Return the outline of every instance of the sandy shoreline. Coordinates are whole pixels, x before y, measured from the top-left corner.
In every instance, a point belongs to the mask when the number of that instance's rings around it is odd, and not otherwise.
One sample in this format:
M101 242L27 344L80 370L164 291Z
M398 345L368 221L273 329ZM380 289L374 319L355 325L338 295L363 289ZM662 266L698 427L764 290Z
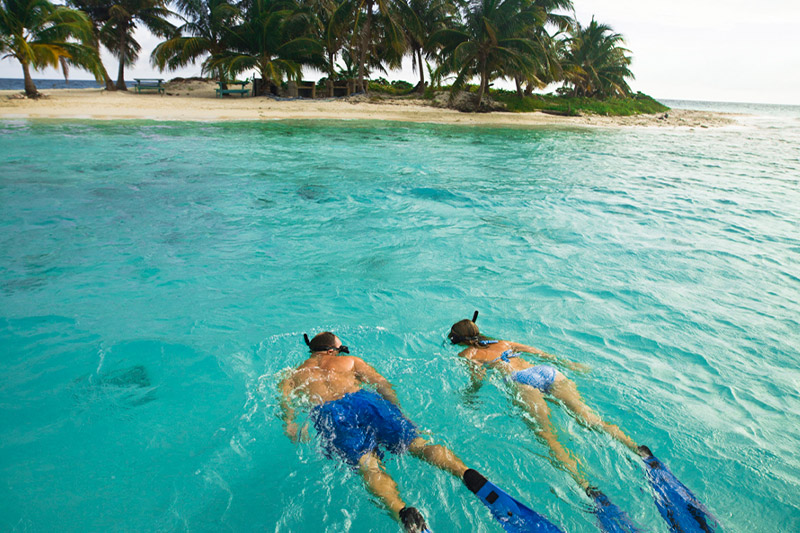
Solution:
M229 121L299 119L326 119L379 120L426 123L533 127L540 126L638 127L714 128L735 124L736 115L693 110L670 110L666 119L663 114L626 117L582 116L578 117L565 117L538 113L520 113L498 112L475 114L433 107L423 100L374 96L370 98L278 100L264 97L252 98L231 97L215 98L213 89L216 84L195 82L169 86L165 96L150 93L138 94L134 92L107 92L101 89L45 89L41 91L46 97L36 100L20 98L20 91L0 91L0 119L37 118L116 120L135 119L174 121Z

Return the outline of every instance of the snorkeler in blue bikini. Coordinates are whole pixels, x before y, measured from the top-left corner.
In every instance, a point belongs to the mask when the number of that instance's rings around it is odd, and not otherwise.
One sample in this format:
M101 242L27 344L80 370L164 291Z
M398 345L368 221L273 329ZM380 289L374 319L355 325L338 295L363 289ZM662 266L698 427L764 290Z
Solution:
M561 531L545 519L508 495L475 470L469 469L454 453L444 446L431 444L420 436L415 426L401 412L397 395L389 382L361 358L349 355L349 350L334 333L322 332L312 339L304 338L312 354L278 385L282 394L281 408L283 412L284 432L294 441L307 438L307 428L297 425L294 405L299 401L310 407L310 419L319 437L322 448L327 456L336 456L358 471L369 491L378 497L395 518L410 532L426 532L427 528L424 518L416 508L407 506L401 497L394 481L385 470L382 463L384 450L397 454L405 451L459 478L490 510L507 531L554 533Z
M472 320L466 319L453 324L448 335L451 343L466 347L458 354L468 362L472 381L469 391L476 392L483 382L488 368L504 373L516 393L516 401L532 418L530 425L537 435L547 444L555 458L597 504L597 513L601 527L607 531L639 531L626 514L609 501L605 495L590 483L578 468L577 462L558 440L554 432L545 395L558 399L584 425L604 431L643 459L648 469L648 479L653 487L658 509L673 531L688 532L700 531L707 532L718 530L718 522L685 486L677 480L662 462L655 458L648 447L638 445L616 425L606 422L584 402L574 382L550 364L533 365L520 355L531 354L573 370L588 371L585 366L559 358L534 347L508 341L491 339L481 334L476 322L479 311L475 311Z

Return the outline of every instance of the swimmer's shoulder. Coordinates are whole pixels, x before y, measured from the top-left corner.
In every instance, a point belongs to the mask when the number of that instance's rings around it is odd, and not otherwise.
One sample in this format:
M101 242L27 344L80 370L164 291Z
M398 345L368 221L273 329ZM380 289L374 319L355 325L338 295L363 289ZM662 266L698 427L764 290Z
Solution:
M504 340L498 340L482 347L470 347L463 351L460 355L472 360L483 363L492 361L498 357L504 352L513 348L512 343Z

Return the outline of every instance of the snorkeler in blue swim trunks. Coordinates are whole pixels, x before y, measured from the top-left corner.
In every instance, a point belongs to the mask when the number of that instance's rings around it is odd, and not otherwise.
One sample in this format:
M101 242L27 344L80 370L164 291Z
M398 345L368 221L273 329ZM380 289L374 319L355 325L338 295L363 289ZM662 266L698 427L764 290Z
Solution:
M407 531L422 532L427 528L424 518L416 508L407 506L400 496L396 483L385 470L382 463L385 451L395 454L407 452L463 480L467 487L481 499L481 487L491 485L480 473L467 467L453 452L444 446L431 444L419 435L416 427L401 412L397 396L391 384L373 368L360 358L348 355L350 350L332 333L323 331L311 340L304 336L312 355L279 384L282 395L281 407L283 412L284 432L294 441L308 438L307 425L301 428L296 421L295 401L302 401L310 406L310 419L319 437L324 453L330 457L335 456L357 469L369 491L378 497Z

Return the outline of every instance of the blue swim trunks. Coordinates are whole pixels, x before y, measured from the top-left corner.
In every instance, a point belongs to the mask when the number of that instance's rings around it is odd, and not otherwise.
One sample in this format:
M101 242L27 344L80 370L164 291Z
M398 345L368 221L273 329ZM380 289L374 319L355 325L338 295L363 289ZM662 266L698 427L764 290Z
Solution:
M558 371L553 367L548 365L538 365L526 369L515 372L511 375L511 379L519 383L531 386L547 393L554 382Z
M309 414L319 437L325 454L329 457L335 454L339 456L346 462L355 466L364 454L374 452L383 459L383 448L395 454L404 452L413 440L418 436L416 427L402 415L398 407L372 391L362 389L356 392L348 394L339 399L314 407Z

